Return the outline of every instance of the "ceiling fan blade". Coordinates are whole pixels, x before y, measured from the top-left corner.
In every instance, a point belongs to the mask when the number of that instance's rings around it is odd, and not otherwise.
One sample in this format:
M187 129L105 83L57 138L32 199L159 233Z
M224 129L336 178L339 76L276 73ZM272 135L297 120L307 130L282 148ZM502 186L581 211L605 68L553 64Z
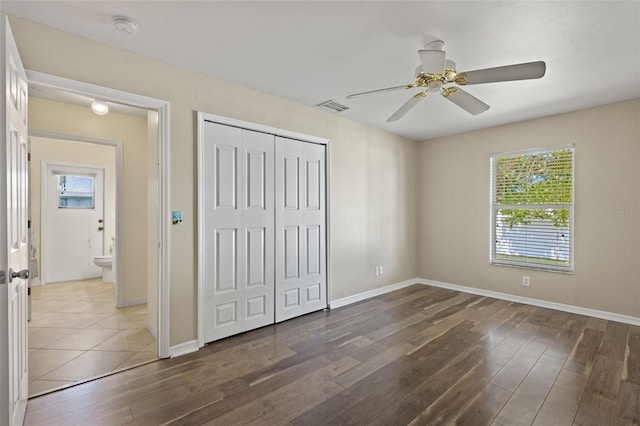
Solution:
M421 92L416 95L412 97L399 108L392 116L387 119L387 122L393 122L398 120L401 118L419 102L423 98L426 96L426 92Z
M443 90L443 96L472 115L477 115L489 109L489 106L477 98L465 91L456 87L452 87Z
M463 72L457 74L456 83L466 85L518 80L535 79L543 77L546 70L546 64L541 60L536 62L532 62L471 71Z
M431 50L423 49L418 51L423 70L426 74L441 74L444 72L445 64L445 60L446 52L441 50Z
M364 96L381 93L394 91L404 89L408 89L416 87L415 85L411 84L409 85L398 86L392 87L364 92L353 94L350 95L345 98L347 99L351 99Z

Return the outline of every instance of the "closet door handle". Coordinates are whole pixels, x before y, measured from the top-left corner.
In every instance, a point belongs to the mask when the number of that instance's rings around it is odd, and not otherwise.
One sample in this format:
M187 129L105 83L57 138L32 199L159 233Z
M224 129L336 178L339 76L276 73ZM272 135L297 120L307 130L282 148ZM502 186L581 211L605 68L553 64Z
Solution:
M103 231L104 228L101 226L99 228L98 226L98 231Z

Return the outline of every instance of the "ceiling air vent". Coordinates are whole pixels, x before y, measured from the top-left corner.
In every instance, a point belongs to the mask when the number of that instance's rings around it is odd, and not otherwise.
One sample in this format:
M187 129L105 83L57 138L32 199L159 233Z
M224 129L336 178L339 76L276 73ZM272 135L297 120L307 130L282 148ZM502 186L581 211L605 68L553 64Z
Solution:
M340 104L333 100L330 100L326 101L316 105L316 106L333 111L339 113L349 109L347 106Z

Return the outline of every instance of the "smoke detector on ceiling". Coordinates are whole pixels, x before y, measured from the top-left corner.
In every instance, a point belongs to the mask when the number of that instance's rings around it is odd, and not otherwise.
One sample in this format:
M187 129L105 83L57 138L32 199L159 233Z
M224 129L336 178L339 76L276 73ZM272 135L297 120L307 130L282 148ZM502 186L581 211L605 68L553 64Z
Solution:
M133 35L137 33L139 28L139 23L132 18L118 15L119 16L113 16L112 20L115 28L120 32L124 33L128 35Z

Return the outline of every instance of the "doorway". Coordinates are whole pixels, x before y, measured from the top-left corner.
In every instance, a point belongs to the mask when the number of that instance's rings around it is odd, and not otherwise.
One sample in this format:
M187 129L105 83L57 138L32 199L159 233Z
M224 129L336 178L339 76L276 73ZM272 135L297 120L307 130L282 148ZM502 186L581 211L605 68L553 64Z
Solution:
M146 268L131 274L131 269L146 264L147 253L146 234L135 235L127 229L145 227L147 197L132 198L139 193L147 193L147 178L126 182L128 168L122 165L127 159L129 168L141 168L147 161L147 113L131 116L111 111L106 121L81 106L37 97L30 98L32 126L41 129L31 131L32 198L32 252L41 265L40 285L32 287L32 316L29 326L29 395L33 396L156 359L159 351L154 328L156 310L148 309ZM120 246L136 254L128 256L121 269L114 264L117 273L105 274L94 262L97 257L118 258L113 241L121 241ZM65 130L74 131L75 127L94 129L84 131L85 136L50 133L54 123L71 123ZM116 128L123 140L110 140L94 137L101 134L97 123L107 128ZM127 156L126 145L141 145L142 149L130 149ZM157 217L156 207L150 214ZM74 248L74 243L85 247Z
M108 174L104 166L81 164L68 164L43 161L42 166L43 183L41 211L42 249L42 269L43 283L52 283L97 278L103 275L103 269L94 262L97 257L112 256L115 237L110 234L110 223L106 219L107 202L106 195L109 191L108 180L104 177ZM104 275L108 273L113 277L111 265ZM111 156L116 156L112 151Z
M148 299L149 318L155 319L153 327L157 335L158 356L165 359L175 353L180 353L181 347L169 348L169 300L170 230L171 222L169 172L169 102L162 100L56 76L39 72L26 70L29 85L40 87L45 91L54 90L65 93L71 97L76 96L115 102L121 105L144 109L148 111L148 122L154 134L149 136L150 146L154 147L154 155L148 159L156 171L155 181L148 185L149 190L155 192L157 199L154 207L155 217L149 217L148 225L149 233L148 246L154 249L153 254L148 257L149 287L155 289L156 294ZM116 264L122 258L121 241L115 240ZM121 205L115 206L117 216L122 214ZM116 224L116 234L123 233L122 229ZM116 174L122 173L122 168L116 165ZM58 135L70 140L67 135ZM32 126L31 133L35 134Z
M106 208L102 218L103 241L101 255L113 254L114 263L119 266L127 236L141 244L144 250L128 248L129 257L141 251L149 252L149 260L129 262L144 270L153 269L148 278L130 280L152 289L154 295L135 294L126 283L126 260L123 268L116 267L115 279L118 297L114 300L114 283L103 282L102 277L80 281L75 280L33 288L34 303L46 306L42 301L44 296L55 302L44 309L50 311L56 310L75 311L75 318L62 318L62 312L47 312L46 316L57 317L56 331L46 330L46 324L36 322L37 333L48 336L49 342L41 339L38 348L32 348L31 356L34 373L43 373L38 387L29 385L37 392L47 386L47 380L64 387L66 381L76 381L106 374L160 357L168 357L168 329L165 325L165 292L162 284L166 276L163 255L168 249L162 242L166 232L161 225L165 203L164 185L166 181L163 169L166 135L163 125L166 119L166 107L151 104L144 108L132 104L130 99L121 109L137 108L139 117L134 119L144 121L144 136L137 144L151 148L137 157L148 164L149 175L132 176L134 181L144 185L137 193L127 195L127 190L135 186L132 181L125 185L124 179L132 179L131 171L123 164L126 150L135 151L137 147L125 138L109 139L102 137L86 137L62 133L55 123L49 127L36 119L30 122L31 139L46 138L79 146L100 146L115 151L115 166L106 170L107 193L113 188L117 195L113 201L105 197ZM49 98L52 91L64 91L60 86L71 86L75 89L66 93L66 104L72 98L78 98L77 83L32 72L32 85L43 88ZM97 172L86 169L62 170L59 163L56 171L49 170L48 183L54 194L54 206L57 188L53 184L56 179L59 187L60 176L98 176ZM113 218L123 218L123 205L127 205L129 214L137 214L139 223L129 226L126 220L113 222ZM54 350L72 360L58 360L64 364L45 372L54 360L49 350ZM150 200L147 214L132 203L132 199ZM34 111L52 99L33 100L30 106ZM109 101L115 115L122 112L115 101ZM141 229L147 230L147 223L151 230L139 239L135 233ZM44 267L43 281L52 283ZM103 370L91 372L89 366L99 366ZM75 156L62 163L78 162ZM86 373L83 378L78 376L83 369ZM109 177L120 176L112 183ZM103 90L87 85L90 89ZM115 235L115 243L109 235ZM30 341L35 342L36 333ZM128 158L128 166L133 160Z

